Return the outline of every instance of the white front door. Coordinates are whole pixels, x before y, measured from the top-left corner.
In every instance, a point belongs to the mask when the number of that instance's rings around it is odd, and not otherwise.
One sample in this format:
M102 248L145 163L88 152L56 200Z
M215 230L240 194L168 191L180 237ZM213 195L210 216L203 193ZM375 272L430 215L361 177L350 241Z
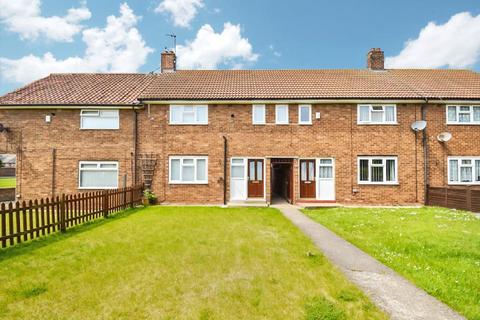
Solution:
M246 163L246 159L242 158L232 158L231 160L230 189L231 193L230 198L232 200L246 200L247 198Z
M331 201L335 200L335 173L334 158L322 158L317 160L317 199L320 200Z

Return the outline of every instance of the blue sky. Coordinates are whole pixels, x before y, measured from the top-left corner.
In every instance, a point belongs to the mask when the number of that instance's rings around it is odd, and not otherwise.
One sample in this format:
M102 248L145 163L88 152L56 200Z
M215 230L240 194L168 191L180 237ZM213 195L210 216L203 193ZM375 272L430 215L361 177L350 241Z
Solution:
M201 0L128 0L124 1L96 0L0 0L0 95L51 72L148 72L158 68L161 49L172 44L166 33L176 33L180 68L252 68L256 69L303 68L365 68L365 54L371 47L381 47L385 52L388 67L468 68L480 71L480 1L313 1L244 0L240 1Z

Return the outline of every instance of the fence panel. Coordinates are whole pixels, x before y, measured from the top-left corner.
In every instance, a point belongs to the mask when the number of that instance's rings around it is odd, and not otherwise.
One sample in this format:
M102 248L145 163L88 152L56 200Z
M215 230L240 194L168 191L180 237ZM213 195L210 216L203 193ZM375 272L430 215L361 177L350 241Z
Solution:
M463 187L459 186L457 187L428 187L428 197L427 204L429 205L476 212L480 212L480 189L475 187L467 186Z
M106 190L102 192L89 192L70 195L63 195L60 197L26 201L4 204L3 202L0 206L0 243L1 247L12 245L47 235L53 232L62 231L80 224L103 217L107 217L111 213L115 213L123 210L127 208L133 208L137 203L141 205L143 186L132 187L113 190Z

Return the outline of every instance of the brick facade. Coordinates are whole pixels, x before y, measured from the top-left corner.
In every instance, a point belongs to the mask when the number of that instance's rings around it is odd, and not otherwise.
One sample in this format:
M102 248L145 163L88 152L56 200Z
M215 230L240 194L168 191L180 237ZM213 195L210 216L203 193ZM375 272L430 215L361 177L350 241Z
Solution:
M422 133L416 138L410 127L411 123L421 118L421 105L409 104L397 104L398 125L357 125L357 104L320 104L312 106L313 125L298 125L298 105L289 105L290 125L274 125L275 105L266 105L266 125L252 125L251 105L209 105L209 124L201 126L179 125L168 125L168 105L153 105L138 111L138 154L154 153L157 158L152 188L162 202L211 203L218 204L223 202L223 181L224 135L228 142L227 185L227 200L230 195L230 157L255 157L265 158L266 174L266 199L270 202L270 158L293 158L294 190L294 199L299 200L299 159L327 157L335 159L335 190L337 202L349 203L402 204L423 202L424 194ZM80 110L5 110L0 113L1 123L10 128L10 132L0 134L0 153L17 153L17 193L24 199L48 196L54 194L78 192L78 162L84 160L114 160L119 162L119 186L123 185L124 176L128 185L132 184L134 141L133 137L134 115L133 110L120 110L120 130L79 130ZM429 163L431 185L445 185L446 153L454 155L478 155L480 148L478 140L468 138L474 129L477 133L480 127L462 126L445 126L445 105L429 105L427 111L429 149L431 157ZM357 156L362 156L381 155L398 157L398 185L357 185ZM173 185L168 183L168 157L175 155L208 155L208 185ZM447 129L455 134L446 151L436 139L438 133ZM45 114L56 113L51 123L45 123ZM142 180L142 169L137 165L138 181ZM321 112L321 119L315 119L315 112Z
M299 158L309 158L330 157L335 159L335 193L338 202L400 204L422 202L424 198L422 133L416 135L410 128L411 123L421 118L421 105L409 104L397 104L398 125L357 125L357 106L353 104L321 104L312 106L312 113L321 112L321 120L313 119L313 125L298 125L298 106L293 104L289 106L290 125L274 125L275 110L273 105L266 105L266 125L252 125L251 105L235 105L209 105L209 126L176 126L168 124L168 105L153 105L138 112L138 153L154 153L158 157L152 188L161 201L170 202L205 203L221 203L223 199L223 135L228 140L227 186L227 199L230 194L230 157L265 157L266 175L266 200L270 201L270 158L294 158L294 198L299 200ZM113 160L119 162L119 185L132 184L133 170L133 112L129 110L120 110L120 130L79 130L80 110L47 110L10 110L1 112L1 122L11 130L0 135L0 153L17 153L17 193L24 199L43 197L54 194L78 192L78 163L82 160ZM444 186L447 182L447 156L478 156L480 152L480 139L473 138L480 136L480 126L470 125L445 125L445 105L427 105L427 130L429 157L429 181L431 186ZM399 185L358 185L357 180L357 156L384 155L398 157ZM208 185L172 185L168 183L168 157L174 155L207 155L209 160ZM437 134L446 131L453 133L453 139L447 143L437 142ZM51 123L45 123L45 115L55 113ZM137 167L139 182L142 177L141 167Z

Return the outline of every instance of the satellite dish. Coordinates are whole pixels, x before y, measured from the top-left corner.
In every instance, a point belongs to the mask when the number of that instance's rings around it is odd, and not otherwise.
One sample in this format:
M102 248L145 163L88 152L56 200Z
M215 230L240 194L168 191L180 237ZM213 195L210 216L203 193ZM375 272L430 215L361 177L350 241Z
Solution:
M437 140L441 142L447 142L452 138L452 134L448 132L443 132L437 135Z
M427 122L422 120L418 121L415 121L411 126L412 130L414 130L416 132L424 130L426 128Z

